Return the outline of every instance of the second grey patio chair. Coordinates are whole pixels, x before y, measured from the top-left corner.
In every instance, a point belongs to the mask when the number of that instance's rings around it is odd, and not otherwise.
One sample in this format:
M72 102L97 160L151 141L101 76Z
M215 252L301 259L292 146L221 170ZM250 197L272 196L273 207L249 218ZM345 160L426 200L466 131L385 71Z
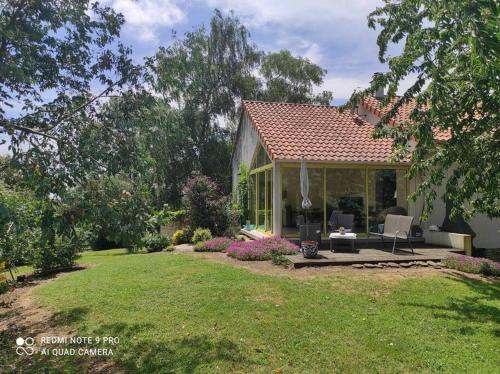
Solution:
M369 231L369 235L379 236L382 240L382 244L384 244L384 238L389 238L387 239L393 240L393 244L392 253L394 253L396 248L396 242L398 238L400 239L407 240L410 248L414 255L414 251L411 242L411 228L414 216L395 215L387 214L384 225L384 229L382 233L370 232Z

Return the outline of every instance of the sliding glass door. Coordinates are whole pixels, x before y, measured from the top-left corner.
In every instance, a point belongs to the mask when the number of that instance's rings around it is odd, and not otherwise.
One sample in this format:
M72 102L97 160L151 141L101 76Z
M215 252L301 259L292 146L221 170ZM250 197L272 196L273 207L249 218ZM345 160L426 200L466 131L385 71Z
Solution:
M407 201L406 170L384 169L375 169L373 170L368 170L367 178L368 196L368 230L376 232L378 224L384 223L386 214L407 214Z
M307 212L302 209L302 197L300 189L300 169L297 167L284 167L282 171L282 234L285 236L298 236L299 230L299 225L306 222L311 223L320 223L323 231L324 223L324 172L323 168L308 168L309 186L309 197L313 206Z
M354 214L353 232L359 233L366 232L366 198L365 194L366 190L366 169L336 169L326 168L326 216L327 222L332 222L332 212L341 212L344 214Z
M302 198L300 191L300 171L299 164L282 166L281 170L282 184L281 202L282 236L297 237L299 233L298 226L306 220L311 223L321 223L325 236L331 229L328 224L331 220L333 213L354 214L353 231L357 233L364 233L377 229L377 225L384 222L386 214L407 214L407 203L406 168L401 167L385 168L376 168L369 166L336 166L312 164L308 165L309 183L309 194L312 204L312 208L306 212L301 208Z

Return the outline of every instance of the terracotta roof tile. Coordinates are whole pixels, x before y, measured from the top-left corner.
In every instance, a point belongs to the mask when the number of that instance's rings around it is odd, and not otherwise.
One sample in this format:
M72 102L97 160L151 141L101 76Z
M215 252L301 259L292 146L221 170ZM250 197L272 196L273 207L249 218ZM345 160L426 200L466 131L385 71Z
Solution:
M276 103L253 101L243 101L243 105L265 148L273 159L286 160L298 160L302 156L309 161L362 162L390 162L392 151L392 140L388 139L375 140L372 136L374 126L356 115L347 112L341 113L335 107L306 104Z
M361 102L361 105L366 109L376 116L381 118L387 114L391 110L393 106L399 99L399 97L395 97L388 105L384 107L379 99L372 96L364 98ZM395 116L388 123L393 126L402 122L409 121L411 112L414 110L416 103L414 98L408 102L403 104L399 109ZM437 141L445 141L450 139L451 135L450 131L442 131L435 129L434 132L434 136Z

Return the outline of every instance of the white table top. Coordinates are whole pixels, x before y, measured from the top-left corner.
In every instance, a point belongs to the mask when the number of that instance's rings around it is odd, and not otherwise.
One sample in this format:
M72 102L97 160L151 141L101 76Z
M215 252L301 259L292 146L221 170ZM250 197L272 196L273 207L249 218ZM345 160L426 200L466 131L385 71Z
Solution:
M342 239L356 239L357 237L356 233L349 233L341 234L337 232L336 232L329 234L329 238Z

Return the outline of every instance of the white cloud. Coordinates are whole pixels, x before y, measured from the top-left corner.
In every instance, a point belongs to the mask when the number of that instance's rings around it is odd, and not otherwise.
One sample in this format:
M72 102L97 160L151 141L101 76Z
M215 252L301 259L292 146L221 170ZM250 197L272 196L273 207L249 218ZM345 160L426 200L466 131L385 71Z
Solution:
M355 88L366 88L370 82L372 74L383 69L377 60L376 33L367 27L367 15L378 6L384 5L382 0L276 0L199 0L204 2L210 7L216 7L225 11L234 10L235 13L250 30L265 40L258 45L266 50L288 49L295 55L305 57L328 70L323 86L317 88L318 91L332 90L335 98L348 98Z
M373 9L382 3L381 1L367 0L338 0L334 1L328 0L301 1L279 0L207 0L208 5L214 7L218 7L224 10L228 10L232 9L239 16L250 26L260 26L268 24L285 24L291 26L301 26L306 25L312 28L323 25L327 27L332 27L332 22L339 20L362 20L366 25L366 15L368 11Z
M368 87L370 79L363 79L363 77L358 78L340 77L328 77L318 91L324 90L328 90L333 92L333 97L336 98L348 99L355 90L363 89Z
M320 46L316 43L312 43L304 53L303 56L304 57L308 59L312 62L316 64L320 64L323 57L322 52Z
M143 41L156 41L159 28L172 26L184 20L185 16L183 9L173 0L109 0L108 2L115 10L123 15L126 21L125 28L134 36Z
M368 88L372 77L368 74L364 74L357 77L345 77L331 76L326 78L322 86L316 89L317 91L328 90L333 92L333 98L348 99L355 90L360 90ZM400 83L397 94L401 95L405 93L407 89L411 87L415 83L417 76L412 74L403 79ZM428 84L428 81L425 86L425 88Z

